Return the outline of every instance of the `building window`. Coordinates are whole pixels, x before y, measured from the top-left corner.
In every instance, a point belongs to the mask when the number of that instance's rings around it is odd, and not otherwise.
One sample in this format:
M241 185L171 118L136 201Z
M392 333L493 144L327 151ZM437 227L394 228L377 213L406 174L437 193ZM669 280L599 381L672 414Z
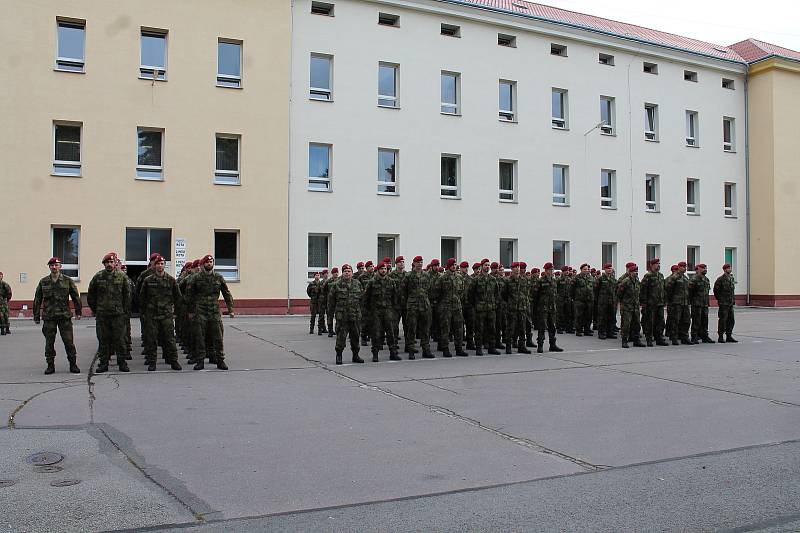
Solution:
M499 80L499 119L502 121L515 121L515 112L516 102L515 93L516 81Z
M568 129L568 90L553 88L551 95L551 123L553 128L560 129Z
M440 242L441 262L446 263L447 259L452 258L459 260L460 244L460 237L442 236Z
M400 19L399 15L390 14L384 13L379 13L378 18L378 24L383 26L398 27L400 26Z
M506 268L510 268L510 265L517 260L518 239L500 239L499 244L499 260Z
M567 46L554 43L551 43L550 54L558 56L567 57Z
M217 86L235 88L240 88L242 84L242 52L242 41L226 40L219 39L218 43L218 63Z
M724 250L725 263L730 264L732 273L736 278L737 266L737 249L734 247L726 247Z
M601 198L601 207L605 208L614 209L616 208L616 172L613 170L602 169L601 172L601 184L600 188Z
M699 117L698 112L686 110L686 145L692 147L699 147Z
M143 180L150 180L159 181L163 180L163 165L162 161L163 141L163 130L146 128L137 128L137 155L136 178Z
M611 264L613 268L615 268L617 256L617 242L603 242L601 246L601 266L607 264Z
M499 200L502 202L516 202L516 161L500 160L499 163Z
M724 183L724 213L726 217L737 217L736 202L736 183Z
M312 1L311 6L311 13L314 14L327 16L334 17L334 5L329 3L317 1Z
M398 248L399 250L398 243L399 235L393 235L379 234L377 237L377 256L378 260L387 257L391 258L392 263L387 267L391 270Z
M564 165L553 165L553 187L552 204L560 206L569 206L569 167Z
M684 70L684 80L687 81L692 82L696 82L698 81L698 77L697 72L686 70Z
M378 151L378 165L377 188L378 194L396 195L399 193L398 188L398 150L380 148Z
M614 66L614 56L609 54L601 53L599 53L598 60L599 63L604 65L613 66Z
M460 26L442 23L440 32L442 36L461 37L460 30Z
M214 235L214 259L215 265L214 270L222 276L227 281L239 281L240 277L239 272L238 249L239 249L239 232L236 230L215 230Z
M332 56L317 54L311 54L310 59L310 99L328 101L332 101L332 64L333 58Z
M691 246L687 246L686 260L687 266L687 274L691 275L694 273L695 267L699 261L699 246L689 245Z
M398 74L399 66L394 64L380 63L378 75L378 106L395 108L398 107L397 91L398 85Z
M60 258L62 262L62 273L67 276L77 281L79 278L79 260L80 238L80 227L76 226L72 227L66 226L55 226L51 228L52 234L52 256Z
M441 71L441 113L457 115L460 114L460 74L451 72Z
M166 81L167 51L167 30L147 29L142 28L140 40L140 72L139 77L143 79Z
M654 259L661 257L660 250L660 244L646 244L646 259L645 264Z
M727 89L734 90L735 88L734 81L733 79L729 79L723 78L722 81L722 87Z
M645 104L645 139L649 141L658 141L658 105L654 104Z
M84 72L85 48L85 21L63 20L57 20L57 44L56 69L59 70L73 72Z
M689 178L687 181L687 203L686 210L687 214L699 214L699 179Z
M308 186L308 190L327 191L331 191L331 158L332 146L328 144L309 143Z
M515 36L499 33L498 34L498 45L500 46L516 48L516 38Z
M601 124L600 129L602 134L611 135L615 134L615 101L614 97L600 96L600 112Z
M645 178L645 191L646 201L645 210L649 212L659 212L659 176L648 174Z
M54 150L53 175L62 176L81 176L81 145L82 123L55 122L54 125Z
M553 254L552 261L555 269L560 270L566 265L569 264L569 241L563 241L553 240Z
M127 265L142 266L147 267L149 256L153 253L158 253L164 257L165 261L171 261L171 252L173 247L172 238L172 230L168 228L126 228L125 255Z
M313 278L314 274L330 268L330 246L331 238L330 234L308 234L308 279Z
M647 62L643 62L643 72L646 73L656 75L658 74L658 65L655 63Z
M240 159L239 148L240 138L238 135L216 134L216 166L214 183L219 184L236 185L240 184Z
M724 151L731 152L735 152L735 119L730 117L723 117L723 147Z
M460 156L451 154L442 154L441 159L441 180L440 197L445 198L457 199L460 198Z

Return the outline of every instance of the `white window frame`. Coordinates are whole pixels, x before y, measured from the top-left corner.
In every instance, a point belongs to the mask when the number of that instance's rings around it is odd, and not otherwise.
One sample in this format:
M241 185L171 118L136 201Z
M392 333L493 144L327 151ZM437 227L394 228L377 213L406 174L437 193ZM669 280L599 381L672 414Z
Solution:
M616 198L616 170L610 169L601 169L601 182L600 186L601 194L600 200L601 202L601 208L606 209L617 209ZM603 179L607 174L609 182L608 189L611 196L602 196L602 187Z
M393 14L389 13L379 12L378 17L378 25L386 27L393 27L397 28L400 27L400 15Z
M310 13L316 15L332 17L336 15L334 13L335 6L331 3L313 0L311 3L311 8Z
M650 62L643 62L643 72L649 74L654 75L658 75L658 64Z
M687 215L699 215L700 211L699 209L700 195L700 183L699 179L695 178L687 178L686 201L686 211ZM693 186L694 203L689 203L689 187L690 183Z
M237 282L241 281L240 272L240 257L241 253L240 238L240 231L232 229L218 229L214 228L214 259L215 257L214 271L218 273L224 278L226 282ZM236 251L235 266L221 266L217 259L219 254L216 249L216 233L232 233L236 235Z
M516 160L500 159L498 165L498 187L499 201L502 203L517 203L517 190L518 174L517 167L518 163ZM512 179L513 189L499 189L500 173L500 164L510 164L512 169ZM503 198L504 195L509 196L510 194L511 198Z
M501 90L500 85L508 85L510 88L510 109L502 109L498 104L499 114L499 120L502 122L516 122L517 117L516 112L517 103L516 88L516 82L511 80L504 79L500 79L498 85L498 96Z
M616 272L617 256L617 242L601 242L601 267L607 263L610 263ZM610 247L611 258L605 258L606 247Z
M242 89L243 73L243 40L224 38L218 38L217 55L218 55L217 64L217 71L216 86L224 88L238 89ZM219 54L219 46L222 44L238 45L239 49L239 75L225 74L220 73Z
M81 242L82 237L81 234L81 226L77 225L51 225L51 232L50 230L51 242L50 249L52 253L51 255L54 256L56 251L54 248L55 242L54 234L56 229L68 229L73 230L77 229L78 235L78 263L73 264L71 263L62 263L62 272L65 270L76 270L76 276L69 276L73 281L78 282L80 281L80 264Z
M379 62L378 69L378 88L377 103L378 107L395 109L399 109L399 64L387 62ZM394 79L394 95L385 95L380 93L380 70L383 68L388 68L392 70Z
M551 118L551 124L553 129L558 129L565 130L569 129L568 108L568 90L553 87L551 90L551 114L553 115ZM559 117L552 113L552 100L555 94L560 94L561 116Z
M564 188L564 193L559 193L555 192L555 186L553 186L552 199L552 205L562 207L567 207L570 205L569 170L569 166L567 165L553 164L552 169L553 181L555 181L555 173L557 169L561 169L561 177L563 180Z
M731 90L735 90L735 81L732 79L722 78L722 88L723 88Z
M459 200L461 199L461 191L460 187L461 183L461 157L459 154L441 153L441 160L446 158L455 160L456 176L456 185L454 186L446 185L442 184L442 177L440 171L440 198L444 199ZM451 191L455 194L445 194L446 191Z
M736 183L732 182L724 182L723 194L724 216L728 218L737 218L737 212ZM728 188L730 188L730 195L731 205L727 204Z
M333 175L332 162L332 151L333 145L328 143L309 142L308 147L308 175L307 190L315 192L332 192L332 179ZM311 160L311 151L312 147L323 147L327 149L328 177L319 177L311 176L310 168ZM323 187L313 187L312 184L317 184L325 186Z
M241 135L237 134L221 133L216 133L214 139L214 165L215 167L213 184L226 185L241 185L241 164L242 144ZM237 171L216 169L216 161L217 139L221 138L226 139L235 139L237 142Z
M736 140L735 120L733 117L729 117L725 116L723 119L723 149L725 152L736 153L736 145L735 138ZM726 141L725 136L725 125L727 122L729 125L729 137Z
M600 132L603 135L608 135L612 136L616 134L615 105L615 97L605 96L600 96L600 117L601 121ZM607 103L608 107L609 123L606 122L602 117L604 107Z
M614 59L614 55L603 53L599 53L598 58L598 63L602 65L611 66L615 65Z
M126 257L127 255L127 230L142 230L146 231L146 247L144 257L146 258L142 260L133 260L128 258L123 262L127 265L147 266L149 263L148 258L153 252L152 248L151 233L153 230L170 231L170 242L174 242L174 228L160 227L125 226L125 243ZM172 249L168 250L154 250L167 256L172 257Z
M645 265L652 259L659 258L661 257L661 244L657 243L646 243L646 258Z
M694 71L686 70L684 70L684 80L689 82L693 82L697 83L698 81L698 73Z
M328 233L312 233L307 234L307 245L310 244L312 237L317 238L325 238L327 246L327 253L326 255L328 259L327 264L323 266L310 266L311 257L307 255L307 269L308 273L307 276L309 279L313 279L315 273L328 269L330 269L331 260L332 240L332 234Z
M56 17L56 35L55 44L56 48L54 69L58 71L77 73L85 73L86 32L86 20ZM62 24L65 26L80 27L83 32L83 45L81 53L82 58L73 58L60 55L59 44L59 28Z
M136 166L136 180L145 181L164 181L164 173L163 169L164 165L164 150L165 138L164 129L160 128L142 127L137 127L137 143ZM160 152L161 156L161 165L157 166L151 165L140 165L138 161L138 137L140 131L160 132L161 146Z
M333 102L333 64L334 56L329 54L317 53L311 53L309 56L309 100ZM328 88L320 87L315 87L311 85L311 78L310 76L311 64L314 58L323 59L327 60L328 64Z
M518 239L514 238L499 238L499 248L498 261L504 264L505 268L510 268L511 264L518 260ZM509 244L511 244L511 256L509 262L503 262L503 255L504 247Z
M563 45L556 43L551 43L550 50L550 54L555 56L564 57L568 57L567 52L568 48L567 45Z
M400 248L399 243L400 234L394 234L378 233L376 240L376 256L379 260L385 257L389 257L391 261L388 265L388 269L391 270L395 263L395 258L398 254ZM380 245L381 239L388 241L392 241L391 251L382 250Z
M455 25L446 23L441 23L440 30L440 35L445 36L459 38L461 37L461 28L459 25Z
M516 36L508 34L498 33L498 45L509 48L517 48L516 41Z
M154 81L167 81L168 49L168 30L152 28L140 27L140 56L139 79ZM142 62L141 50L142 44L142 40L145 36L164 39L164 66L146 65Z
M658 104L645 103L644 107L645 113L645 125L644 136L646 141L658 142L659 138L658 133Z
M695 272L694 269L695 266L700 263L700 245L687 245L686 252L687 274L689 276L693 276Z
M391 152L394 156L394 182L387 181L383 181L379 179L376 180L377 186L377 194L385 196L399 196L399 150L397 149L382 147L378 147L378 163L380 160L380 152ZM393 186L395 190L393 191L381 191L379 187L388 187ZM383 175L383 171L379 169L378 179Z
M51 175L65 177L82 177L83 137L83 122L63 121L53 121L52 138L52 150L53 167ZM79 151L80 157L79 161L64 161L56 159L56 131L58 126L77 126L79 129Z
M441 245L443 240L444 241L446 240L455 242L455 253L453 258L457 261L460 261L461 247L461 237L455 236L440 236L440 245L439 249L441 254L442 249ZM449 258L443 256L447 254L442 254L441 260L443 264Z
M551 249L552 257L552 261L556 269L561 270L565 265L569 265L570 261L570 241L553 240ZM563 262L559 265L556 259L555 255L556 247L556 243L561 243L563 250Z
M696 111L686 110L685 119L685 128L686 136L685 138L686 146L695 148L699 147L699 113Z
M449 71L441 71L440 78L440 103L440 110L441 114L459 116L461 113L460 105L461 99L461 94L460 83L461 77L460 73ZM455 81L454 85L455 87L455 103L444 102L441 93L441 79L447 76L448 77L453 77Z
M659 203L660 189L660 177L656 174L646 174L645 179L645 212L659 212L660 208L659 209L660 201ZM653 200L647 200L647 181L652 179L653 187Z

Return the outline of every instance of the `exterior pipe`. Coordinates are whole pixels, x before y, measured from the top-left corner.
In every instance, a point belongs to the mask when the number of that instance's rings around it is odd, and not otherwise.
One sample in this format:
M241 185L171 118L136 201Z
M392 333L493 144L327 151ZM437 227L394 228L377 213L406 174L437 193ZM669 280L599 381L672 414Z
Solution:
M745 93L745 184L746 206L745 218L746 220L746 261L746 304L751 306L751 222L750 199L750 145L749 112L749 72L746 72L744 85Z

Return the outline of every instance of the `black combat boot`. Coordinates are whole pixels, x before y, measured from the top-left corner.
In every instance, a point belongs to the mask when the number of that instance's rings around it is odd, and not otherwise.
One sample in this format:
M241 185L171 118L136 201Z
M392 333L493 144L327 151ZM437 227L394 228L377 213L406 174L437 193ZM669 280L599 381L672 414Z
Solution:
M697 337L691 337L689 341L689 342L691 345L695 345L700 344L700 343Z
M521 342L518 346L517 352L523 354L531 354L531 351L526 347L525 343Z
M318 336L322 336L325 331L320 329L318 329Z
M475 350L475 346L473 341L471 340L467 340L466 345L466 349L469 350Z
M605 340L607 337L606 333L600 332L598 334L598 339L601 340Z
M379 362L378 351L379 350L372 350L372 362Z
M204 360L199 358L193 368L195 370L203 370L204 368Z
M639 337L635 337L633 341L633 346L636 347L646 347L648 346L643 343L642 343Z
M654 345L654 343L652 339L648 338L647 340L646 338L646 343L647 347L653 347Z
M714 343L716 342L707 335L706 336L701 338L702 343Z
M398 355L396 350L390 350L390 358L388 358L392 361L400 361L402 360L400 356Z
M217 359L216 365L218 370L228 370L228 366L227 365L223 359ZM172 369L175 370L175 368Z
M621 347L626 349L630 347L628 343L628 341L624 336L621 341Z
M359 353L354 353L352 357L352 363L364 363L364 360L357 354Z
M118 366L118 368L120 372L129 372L130 370L127 364L127 361L123 358L117 360Z
M594 334L592 330L590 329L585 329L584 331L584 335L587 336L593 336Z
M461 357L465 357L469 356L468 352L467 352L460 347L456 347L456 354L454 355Z
M499 350L493 347L487 350L487 353L490 355L500 355L501 353Z
M49 375L55 373L54 361L50 360L48 360L46 369L44 372L45 375Z
M423 348L423 350L422 357L426 359L431 359L435 358L435 355L428 349Z
M318 328L319 333L327 333L327 328L324 324L321 328Z
M531 348L529 347L534 347L537 345L533 342L532 335L533 334L530 334L526 336L526 339L525 346Z
M331 338L335 336L335 335L334 331L330 331L329 333L328 331L328 337Z
M544 352L543 345L544 347L544 339L539 339L538 342L536 351L540 354Z
M177 360L176 360L170 363L171 370L179 371L183 369L182 368L180 364L179 364Z
M342 363L342 351L337 351L336 354L335 364L337 365L341 365Z
M155 362L149 362L147 366L147 371L156 371L156 369L157 367ZM200 364L204 364L204 362L200 362L202 363L197 363ZM195 369L197 369L196 366Z
M76 374L81 372L79 367L77 365L76 360L76 356L70 356L69 358L68 356L69 365L69 369L71 373L76 373Z
M0 335L5 336L6 334L6 330L4 326L0 326Z
M415 355L416 351L413 353L409 353L408 355L408 359L410 360L414 360L416 359Z
M672 338L671 343L673 346L677 346L681 344L680 343L677 339L673 339Z
M562 335L564 334L564 330L562 329L557 329L557 334Z
M549 349L550 352L563 352L564 350L556 345L556 344L555 340L554 340L550 342Z
M739 341L733 338L731 334L727 334L726 337L726 343L738 343Z
M720 334L718 336L718 343L725 343L724 335Z
M607 338L616 340L618 337L616 333L614 332L607 334Z
M484 355L483 351L481 347L477 347L475 350L475 355L478 356L482 356Z
M583 332L579 330L575 333L576 336L581 337L583 336ZM571 333L571 331L567 332L570 333Z
M446 358L451 358L452 356L452 355L449 350L449 346L447 349L443 350L443 352L442 356Z
M508 354L512 354L512 351L511 344L506 344L505 349L505 353Z
M103 373L107 372L109 368L107 363L101 363L96 367L95 372L96 374Z
M656 339L656 345L659 346L667 346L670 344L662 337Z
M310 329L309 334L314 334L314 326L312 326L314 325L310 326Z

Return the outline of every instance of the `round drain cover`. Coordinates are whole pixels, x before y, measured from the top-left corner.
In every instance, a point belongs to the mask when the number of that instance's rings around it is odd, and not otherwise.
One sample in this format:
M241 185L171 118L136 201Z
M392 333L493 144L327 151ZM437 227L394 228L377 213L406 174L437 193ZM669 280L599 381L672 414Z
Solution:
M63 471L63 467L55 465L44 465L42 466L37 466L34 468L34 472L43 473L55 473Z
M0 479L0 488L7 487L9 487L16 484L18 480L8 479Z
M64 487L76 485L82 482L78 479L65 479L51 482L50 485L54 487Z
M28 456L26 459L27 462L35 466L50 465L55 464L63 460L65 458L62 454L55 452L40 452Z

